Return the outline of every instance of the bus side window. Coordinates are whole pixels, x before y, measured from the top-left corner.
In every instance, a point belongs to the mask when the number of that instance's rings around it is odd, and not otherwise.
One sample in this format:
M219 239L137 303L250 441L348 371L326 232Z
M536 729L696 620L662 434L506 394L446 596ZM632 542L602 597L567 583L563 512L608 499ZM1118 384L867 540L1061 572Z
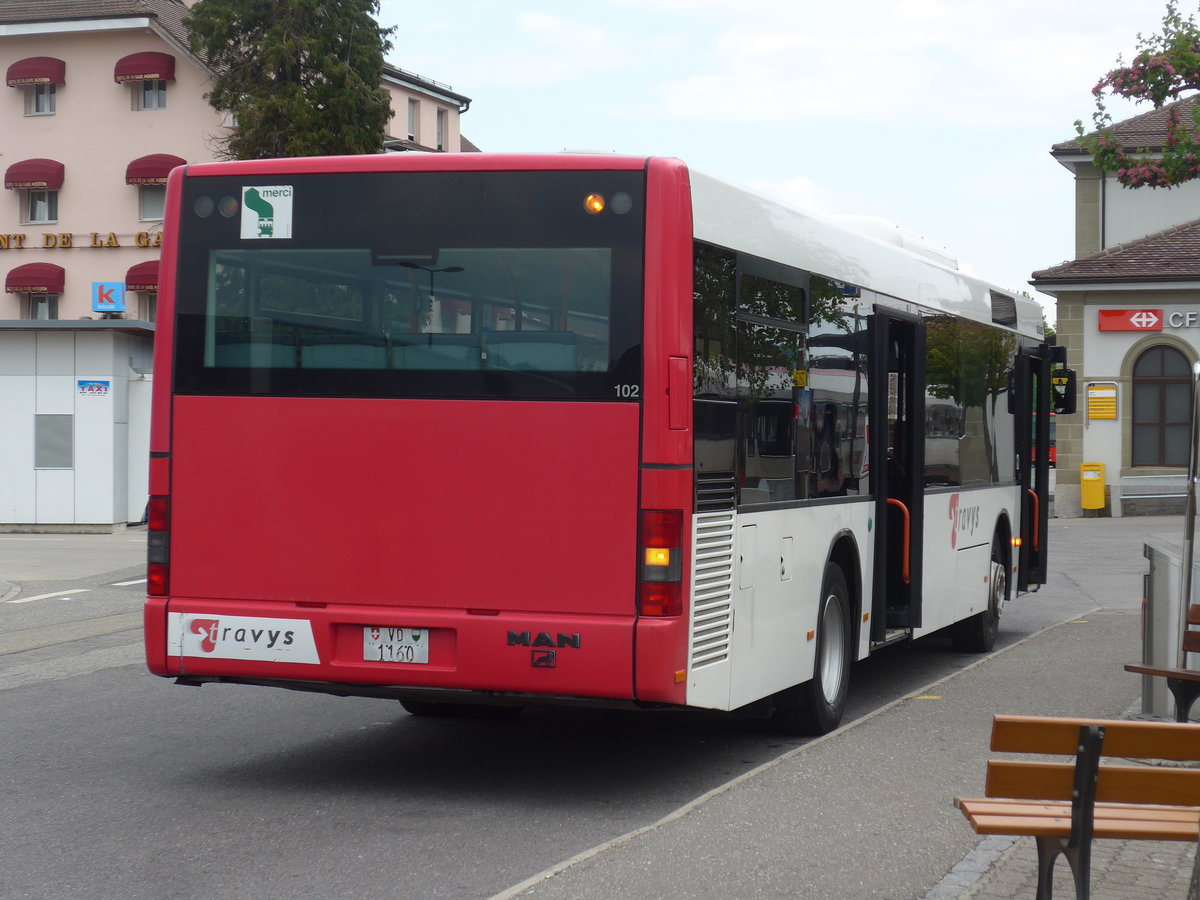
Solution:
M737 369L738 396L746 409L741 437L742 453L741 503L745 504L787 501L804 495L796 489L796 433L798 390L795 383L795 373L802 357L803 336L801 332L740 319L737 323L738 364Z

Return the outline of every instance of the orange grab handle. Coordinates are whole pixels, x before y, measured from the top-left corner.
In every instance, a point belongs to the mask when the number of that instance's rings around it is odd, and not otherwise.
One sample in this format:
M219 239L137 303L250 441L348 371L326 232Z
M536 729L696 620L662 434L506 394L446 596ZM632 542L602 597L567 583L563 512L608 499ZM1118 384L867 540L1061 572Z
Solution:
M887 504L896 506L901 512L903 519L902 575L902 579L905 584L910 584L911 526L911 520L910 513L906 505L896 498L887 498Z
M1027 493L1031 499L1033 507L1032 528L1033 537L1032 542L1034 552L1039 552L1040 499L1036 491L1027 488Z

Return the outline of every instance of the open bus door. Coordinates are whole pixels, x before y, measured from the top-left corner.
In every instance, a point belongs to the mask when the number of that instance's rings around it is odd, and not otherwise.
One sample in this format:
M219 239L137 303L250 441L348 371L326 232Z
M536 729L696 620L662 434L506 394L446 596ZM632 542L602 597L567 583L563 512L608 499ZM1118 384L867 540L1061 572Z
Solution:
M1065 370L1054 372L1052 367L1062 352L1057 348L1044 344L1031 349L1023 349L1016 358L1010 394L1010 408L1015 417L1018 473L1021 495L1018 565L1016 585L1019 591L1035 590L1046 581L1047 574L1048 544L1050 442L1051 413L1056 412L1072 412L1074 401L1074 374ZM1065 382L1061 389L1052 385L1055 377ZM1069 375L1070 391L1064 388ZM1068 395L1071 408L1065 409Z
M924 481L924 396L925 332L920 318L877 306L872 325L871 418L874 437L871 443L871 467L875 500L875 558L871 624L871 642L882 643L921 625L921 578Z

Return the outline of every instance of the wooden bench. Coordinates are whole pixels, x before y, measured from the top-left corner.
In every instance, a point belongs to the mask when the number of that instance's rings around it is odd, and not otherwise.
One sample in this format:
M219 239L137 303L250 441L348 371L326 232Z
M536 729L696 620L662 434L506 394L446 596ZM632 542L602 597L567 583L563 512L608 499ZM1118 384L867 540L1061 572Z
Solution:
M1034 836L1038 852L1038 900L1052 898L1053 865L1060 854L1068 858L1078 900L1089 898L1091 843L1094 838L1197 841L1200 837L1200 767L1099 763L1102 757L1178 762L1200 762L1200 725L1156 722L1093 720L996 715L993 722L991 751L1073 757L1068 761L991 760L987 764L985 798L954 801L979 834ZM1193 879L1200 876L1200 861Z
M1124 668L1128 671L1141 674L1166 678L1168 687L1175 701L1176 721L1181 723L1189 721L1191 707L1200 694L1200 671L1181 667L1160 667L1132 664L1127 664ZM1182 648L1185 653L1200 653L1200 630L1195 630L1188 626L1200 626L1200 603L1189 605L1185 628L1182 638Z

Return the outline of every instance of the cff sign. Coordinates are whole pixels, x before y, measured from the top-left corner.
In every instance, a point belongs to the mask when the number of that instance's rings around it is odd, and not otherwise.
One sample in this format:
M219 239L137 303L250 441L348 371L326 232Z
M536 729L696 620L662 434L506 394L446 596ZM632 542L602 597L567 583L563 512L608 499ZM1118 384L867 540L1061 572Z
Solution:
M123 282L92 282L92 311L102 313L125 312L124 290L125 286Z
M1162 309L1108 310L1098 310L1099 316L1099 331L1163 331L1163 313Z

